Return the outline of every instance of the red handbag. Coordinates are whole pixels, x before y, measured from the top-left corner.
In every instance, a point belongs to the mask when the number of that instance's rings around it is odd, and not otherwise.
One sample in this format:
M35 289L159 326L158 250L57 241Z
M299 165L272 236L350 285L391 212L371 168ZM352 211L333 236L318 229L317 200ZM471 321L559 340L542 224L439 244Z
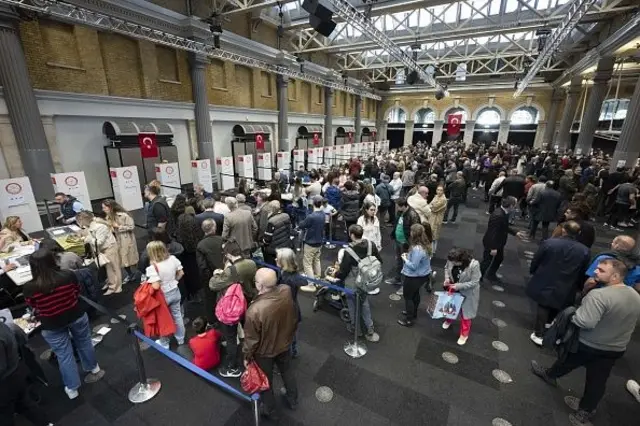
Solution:
M266 391L270 388L270 385L267 377L255 361L251 361L241 376L240 381L243 391L249 394Z

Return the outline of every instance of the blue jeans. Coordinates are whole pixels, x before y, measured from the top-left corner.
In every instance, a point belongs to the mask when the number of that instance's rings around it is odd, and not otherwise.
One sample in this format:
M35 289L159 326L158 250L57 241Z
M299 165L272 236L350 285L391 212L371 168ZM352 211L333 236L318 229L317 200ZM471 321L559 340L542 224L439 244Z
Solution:
M364 331L373 330L373 323L370 306L366 293L359 290L355 290L359 293L360 307L360 314L366 328ZM347 294L346 298L350 316L351 326L355 328L356 320L356 314L355 295Z
M176 288L165 293L164 292L165 299L176 326L176 331L174 335L179 345L184 344L185 336L185 330L181 308L181 295L180 291L176 286ZM168 343L169 341L169 337L161 337L161 341Z
M42 336L49 345L57 357L59 368L65 387L72 390L77 390L81 384L79 375L73 351L71 340L72 338L79 355L82 367L85 372L89 372L95 369L98 364L95 356L95 352L91 340L91 333L89 321L86 313L79 318L66 326L56 330L42 330Z

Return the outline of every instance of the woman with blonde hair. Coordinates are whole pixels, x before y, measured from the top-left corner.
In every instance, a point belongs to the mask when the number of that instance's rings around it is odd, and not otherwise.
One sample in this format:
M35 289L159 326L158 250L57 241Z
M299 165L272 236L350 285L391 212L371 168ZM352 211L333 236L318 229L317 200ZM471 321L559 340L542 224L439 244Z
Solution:
M427 284L431 277L431 266L430 262L431 252L431 242L429 238L429 233L422 224L413 224L410 229L409 244L409 248L408 252L402 254L402 259L404 263L401 273L403 278L403 295L405 302L405 309L402 313L403 318L399 319L398 322L401 326L410 327L414 325L420 300L420 289L423 285Z
M123 281L123 285L132 280L135 274L130 267L138 264L139 258L136 239L134 231L135 226L134 221L130 214L114 200L108 199L102 202L102 209L106 216L107 220L114 232L118 247L120 256L121 264L127 274Z
M0 251L4 251L6 249L12 244L18 242L22 242L30 240L28 236L22 229L23 224L21 218L17 216L8 216L5 221L4 226L0 232Z
M154 289L163 291L164 296L176 326L176 331L174 335L178 344L183 346L185 338L185 331L184 322L181 309L181 295L178 285L184 274L181 262L175 256L170 255L164 243L160 241L153 241L147 244L146 249L151 265L147 267L146 272L147 282L151 284ZM168 350L170 346L170 341L168 336L161 336L156 342Z
M83 211L76 216L76 220L79 226L84 228L85 238L84 243L90 245L97 263L100 266L104 265L107 273L107 283L102 290L107 290L104 294L104 296L122 292L122 283L121 262L116 239L112 233L108 222L100 218L96 218L91 212Z
M284 284L290 287L292 296L296 310L298 319L298 324L301 320L301 313L297 298L299 288L307 285L307 281L299 274L297 265L295 252L290 248L280 248L276 250L276 264L280 269L280 275L279 284ZM298 357L297 344L297 327L291 346L291 353L293 358Z

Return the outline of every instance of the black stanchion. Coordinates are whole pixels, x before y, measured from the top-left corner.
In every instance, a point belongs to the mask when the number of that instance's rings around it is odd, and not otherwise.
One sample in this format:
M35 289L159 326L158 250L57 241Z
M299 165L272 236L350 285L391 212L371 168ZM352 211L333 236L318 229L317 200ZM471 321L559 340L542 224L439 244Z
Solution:
M137 327L135 324L130 324L128 328L129 333L133 339L132 343L134 351L139 378L139 382L134 385L128 394L129 401L136 404L145 402L153 398L161 389L161 382L156 379L149 379L147 378L138 338L135 334Z
M344 350L346 354L353 358L359 358L364 356L367 352L367 347L363 342L359 342L360 318L360 297L358 289L354 290L355 308L355 317L354 338L353 342L347 342L344 347Z

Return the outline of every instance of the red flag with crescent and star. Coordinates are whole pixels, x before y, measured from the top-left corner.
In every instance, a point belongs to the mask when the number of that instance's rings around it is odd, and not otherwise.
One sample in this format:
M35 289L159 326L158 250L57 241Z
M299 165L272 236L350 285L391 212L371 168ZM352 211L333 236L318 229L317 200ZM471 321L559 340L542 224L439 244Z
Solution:
M447 133L449 135L456 135L460 133L461 127L462 118L463 118L461 114L450 114L449 116L448 114Z
M158 147L156 137L156 135L151 133L140 133L138 137L141 153L142 158L155 158L159 156Z
M256 147L257 150L264 150L265 145L264 142L264 138L263 134L258 133L255 137Z

